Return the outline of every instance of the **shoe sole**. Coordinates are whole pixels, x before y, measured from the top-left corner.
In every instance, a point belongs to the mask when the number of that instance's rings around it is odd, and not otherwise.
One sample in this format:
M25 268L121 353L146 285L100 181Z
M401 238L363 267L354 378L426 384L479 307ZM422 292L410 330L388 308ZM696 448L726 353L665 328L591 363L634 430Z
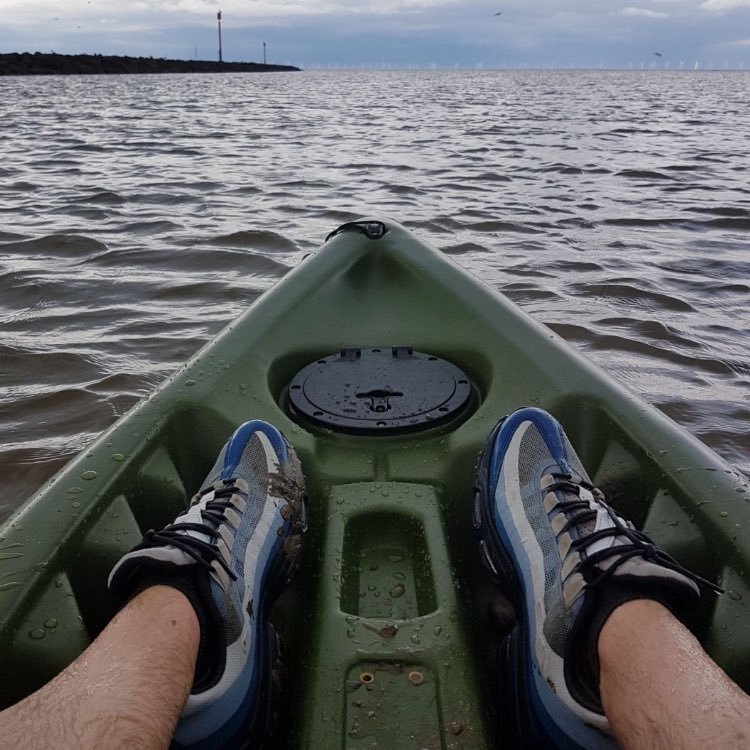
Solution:
M522 602L522 588L513 563L495 529L491 515L490 478L489 474L493 448L497 435L505 422L507 416L495 426L485 442L479 457L475 471L475 482L473 490L473 525L479 537L480 556L483 564L494 582L517 610Z
M292 513L290 517L290 532L284 543L283 553L271 567L264 585L264 595L259 605L258 618L259 630L265 634L259 643L261 670L259 684L261 688L241 735L240 747L262 748L273 741L277 729L274 709L283 694L282 676L285 672L280 639L270 621L270 610L277 599L292 579L300 564L304 534L307 529L306 495L301 463L292 446L287 442L288 457L286 463L271 480L271 488L275 495L287 500Z
M494 444L506 417L495 426L485 441L475 468L475 481L473 489L473 525L478 536L481 561L492 581L512 604L516 614L516 626L503 638L498 647L497 666L498 675L497 686L499 697L498 707L503 743L513 748L522 748L526 750L541 750L542 746L540 739L533 730L532 714L522 700L529 694L524 678L526 670L523 658L527 636L524 617L521 585L510 557L496 532L491 518L490 467Z

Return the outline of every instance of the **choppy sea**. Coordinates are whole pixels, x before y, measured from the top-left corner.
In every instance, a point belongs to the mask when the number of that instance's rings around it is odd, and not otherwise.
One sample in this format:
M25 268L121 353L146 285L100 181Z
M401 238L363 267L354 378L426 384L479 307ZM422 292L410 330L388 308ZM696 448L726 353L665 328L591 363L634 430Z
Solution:
M311 251L340 223L364 215L397 219L480 276L632 389L750 475L750 73L653 71L371 72L0 78L0 517L5 516L46 479Z

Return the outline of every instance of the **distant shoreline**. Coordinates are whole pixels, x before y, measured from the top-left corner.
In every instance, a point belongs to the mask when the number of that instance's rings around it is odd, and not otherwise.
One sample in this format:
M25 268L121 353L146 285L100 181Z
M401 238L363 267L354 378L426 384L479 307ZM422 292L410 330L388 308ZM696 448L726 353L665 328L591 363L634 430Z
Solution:
M14 53L0 54L0 76L38 75L123 74L253 72L300 71L298 67L286 65L271 65L256 63L207 61L203 60L173 60L162 58L117 56L90 54L69 55L37 52L35 53Z

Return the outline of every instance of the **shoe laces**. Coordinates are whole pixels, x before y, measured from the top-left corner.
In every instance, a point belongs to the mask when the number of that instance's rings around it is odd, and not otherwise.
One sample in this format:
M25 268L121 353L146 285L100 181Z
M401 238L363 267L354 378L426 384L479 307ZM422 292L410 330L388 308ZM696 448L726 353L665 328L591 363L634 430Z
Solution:
M198 493L191 504L196 506L207 494L214 492L214 497L208 501L200 512L203 523L181 522L171 524L159 531L150 530L146 532L139 548L146 548L170 545L179 549L187 554L200 566L210 571L214 562L218 562L232 580L236 580L238 576L229 566L220 551L217 543L219 536L219 527L224 523L229 523L224 514L227 509L235 507L231 500L232 495L239 491L233 478L222 482L222 486L212 486ZM195 532L207 536L210 541L199 538L188 532Z
M602 507L611 519L612 525L598 530L581 533L578 538L572 540L570 548L582 552L599 541L613 537L619 537L627 540L592 552L582 557L575 570L581 573L586 581L586 588L601 586L624 564L632 558L638 557L676 572L697 583L702 583L717 593L723 593L723 588L685 568L667 553L654 544L647 535L639 531L629 522L624 521L605 501L604 494L590 483L569 473L551 473L556 481L544 489L548 492L557 491L580 496L581 488L588 490L596 503ZM586 498L562 502L557 506L566 516L567 520L560 530L560 534L576 527L580 532L584 524L597 521L598 512ZM617 558L605 569L599 568L599 563L611 558Z

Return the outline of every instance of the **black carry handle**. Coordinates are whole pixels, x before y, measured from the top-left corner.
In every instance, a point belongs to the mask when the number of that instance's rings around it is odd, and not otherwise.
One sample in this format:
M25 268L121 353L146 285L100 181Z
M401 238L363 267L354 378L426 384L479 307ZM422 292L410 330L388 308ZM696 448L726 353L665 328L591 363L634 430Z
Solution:
M363 233L367 238L375 240L382 238L388 230L385 224L379 221L368 221L364 221L348 222L340 226L326 236L325 242L339 234L348 231L357 231Z

